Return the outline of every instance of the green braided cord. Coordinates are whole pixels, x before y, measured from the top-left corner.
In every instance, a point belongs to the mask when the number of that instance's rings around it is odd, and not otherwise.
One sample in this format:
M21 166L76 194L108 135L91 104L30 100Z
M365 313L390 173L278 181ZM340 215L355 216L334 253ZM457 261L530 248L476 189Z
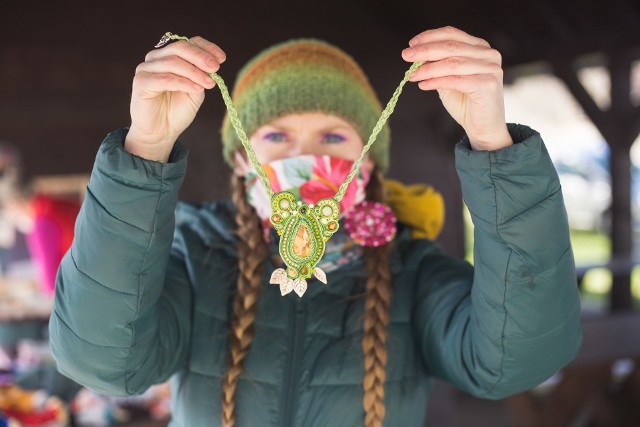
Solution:
M230 120L248 155L248 157L255 169L257 174L260 178L265 189L270 199L271 199L274 193L271 187L270 182L262 166L258 160L256 154L251 145L239 119L236 108L233 104L227 88L222 78L215 73L209 73L210 77L215 81L220 89L225 104L227 108Z
M375 141L379 133L390 116L393 112L398 101L400 95L404 86L413 72L425 62L414 62L406 72L404 77L394 92L390 100L381 115L371 134L367 143L364 147L359 157L353 165L349 174L338 190L334 198L336 201L340 202L344 195L348 186L355 176L359 169L360 165L369 149Z
M271 187L270 182L252 147L244 130L241 122L238 116L237 111L231 99L227 86L221 77L215 73L207 73L217 84L221 92L225 104L227 108L230 120L238 136L248 155L249 160L254 167L268 195L270 200L274 194ZM173 34L167 33L168 38L175 40L185 40L193 45L193 43L189 38Z
M404 77L394 92L390 100L381 115L359 157L354 163L350 172L346 179L339 188L334 198L338 203L343 198L348 186L355 176L358 171L362 161L390 116L393 112L403 88L410 76L420 66L425 62L414 62L406 72ZM270 199L274 194L268 178L253 149L244 131L236 109L232 101L227 88L222 78L217 73L209 73L209 75L217 84L220 89L224 102L227 108L230 120L238 136L248 155L250 161L254 167ZM166 34L158 45L158 47L164 44L169 40L184 40L193 44L189 38L169 33Z

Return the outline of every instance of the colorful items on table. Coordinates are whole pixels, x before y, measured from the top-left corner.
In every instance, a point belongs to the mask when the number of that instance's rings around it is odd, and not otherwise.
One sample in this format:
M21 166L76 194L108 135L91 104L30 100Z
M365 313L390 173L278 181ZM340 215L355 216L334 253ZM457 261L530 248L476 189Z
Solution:
M62 402L57 398L48 396L47 393L41 390L33 391L24 390L17 386L13 385L4 385L0 387L0 413L3 413L7 420L15 420L23 427L63 427L67 425L68 421L68 415Z
M78 393L74 399L70 404L70 409L77 424L82 426L103 427L113 425L119 422L126 422L129 418L129 414L124 410L118 407L109 397L97 394L87 388L82 388Z
M34 226L27 236L27 241L31 255L38 268L39 277L38 282L43 293L49 295L53 294L57 271L63 256L71 245L74 235L74 229L75 221L80 209L81 203L75 199L58 198L45 195L39 195L34 198L32 205L34 216Z

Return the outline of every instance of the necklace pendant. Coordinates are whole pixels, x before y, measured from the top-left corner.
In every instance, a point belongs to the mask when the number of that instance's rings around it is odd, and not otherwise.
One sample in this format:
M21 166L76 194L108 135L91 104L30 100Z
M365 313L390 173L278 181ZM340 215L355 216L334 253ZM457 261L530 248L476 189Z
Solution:
M307 289L307 279L313 275L323 283L327 283L325 272L316 266L324 254L326 241L338 230L339 204L334 198L328 198L322 199L315 204L306 204L297 200L291 192L280 192L273 195L271 202L272 208L272 214L270 220L280 237L279 248L279 253L287 268L278 268L272 274L270 283L279 285L283 296L293 291L302 298Z

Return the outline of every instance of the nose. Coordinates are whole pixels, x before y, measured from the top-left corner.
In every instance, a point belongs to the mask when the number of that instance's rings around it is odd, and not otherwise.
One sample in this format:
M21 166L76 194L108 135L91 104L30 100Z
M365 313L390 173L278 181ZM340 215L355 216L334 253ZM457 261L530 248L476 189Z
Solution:
M294 156L307 155L314 155L323 154L320 152L321 148L318 144L315 143L313 135L302 135L295 139L295 143L292 145L290 155Z

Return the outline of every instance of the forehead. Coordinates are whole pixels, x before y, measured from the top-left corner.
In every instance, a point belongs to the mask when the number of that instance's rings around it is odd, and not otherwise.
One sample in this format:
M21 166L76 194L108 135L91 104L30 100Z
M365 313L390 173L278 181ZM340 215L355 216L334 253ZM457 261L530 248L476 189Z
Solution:
M265 127L271 127L283 130L324 130L341 129L349 131L356 132L354 127L347 121L340 117L320 112L309 112L311 113L290 114L277 118L262 126Z

